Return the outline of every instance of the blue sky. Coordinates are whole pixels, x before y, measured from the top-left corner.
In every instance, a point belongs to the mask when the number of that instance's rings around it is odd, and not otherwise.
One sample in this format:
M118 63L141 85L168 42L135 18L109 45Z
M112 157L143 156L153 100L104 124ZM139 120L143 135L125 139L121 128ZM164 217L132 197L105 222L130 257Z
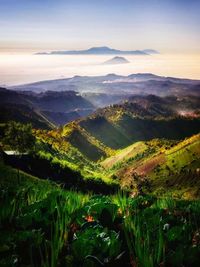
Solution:
M165 52L200 52L199 42L200 43L200 0L97 0L0 0L0 50L33 50L38 51L42 50L75 49L84 49L93 46L99 46L106 45L114 48L123 49L137 49L152 48Z

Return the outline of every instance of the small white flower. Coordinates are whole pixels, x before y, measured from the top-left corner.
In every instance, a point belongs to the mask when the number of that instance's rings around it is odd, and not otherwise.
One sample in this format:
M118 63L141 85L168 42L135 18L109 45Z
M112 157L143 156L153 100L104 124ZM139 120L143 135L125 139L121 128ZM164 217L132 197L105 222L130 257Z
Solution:
M165 231L169 230L170 225L167 223L165 225L164 223L163 230Z

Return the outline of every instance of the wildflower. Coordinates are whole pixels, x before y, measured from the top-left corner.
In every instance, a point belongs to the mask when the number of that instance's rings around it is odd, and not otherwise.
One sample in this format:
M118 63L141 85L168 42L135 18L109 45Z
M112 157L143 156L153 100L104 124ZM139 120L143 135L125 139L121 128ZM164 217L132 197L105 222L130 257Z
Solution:
M18 263L18 259L17 255L12 255L12 260L13 266L16 266Z
M165 225L164 223L163 230L165 231L169 230L170 224L166 223Z
M94 220L94 219L91 215L87 215L85 218L87 222L93 222Z

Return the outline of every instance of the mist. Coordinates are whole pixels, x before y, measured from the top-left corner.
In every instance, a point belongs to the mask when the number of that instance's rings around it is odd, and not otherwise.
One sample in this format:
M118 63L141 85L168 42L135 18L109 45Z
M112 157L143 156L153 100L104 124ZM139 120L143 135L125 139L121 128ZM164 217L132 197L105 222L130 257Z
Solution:
M153 73L159 75L184 78L196 79L200 79L200 69L199 65L200 59L200 55L183 54L185 55L177 54L162 54L147 56L132 56L130 55L124 56L130 63L125 64L105 65L101 64L113 57L112 55L101 56L63 55L43 55L21 54L0 54L0 78L1 86L8 86L27 83L44 80L58 79L71 77L76 75L87 76L93 76L104 75L110 73L125 75L128 75L134 73Z

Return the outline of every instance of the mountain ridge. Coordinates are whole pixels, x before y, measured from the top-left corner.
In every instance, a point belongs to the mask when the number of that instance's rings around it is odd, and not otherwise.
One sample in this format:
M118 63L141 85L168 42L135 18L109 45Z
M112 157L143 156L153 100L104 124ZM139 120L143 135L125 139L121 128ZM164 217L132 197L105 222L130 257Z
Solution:
M194 97L189 100L189 98L180 100L172 97L165 98L161 98L154 96L140 96L138 97L134 97L127 101L104 108L98 110L87 117L68 124L63 127L62 134L68 142L77 147L77 149L81 149L84 154L92 160L94 159L94 153L95 155L95 161L99 160L103 155L103 157L111 155L113 150L120 149L138 141L147 141L153 138L161 138L174 139L178 140L184 138L193 134L197 134L200 130L200 121L198 113L199 107L199 100ZM179 109L182 110L184 108L190 110L191 112L184 115L184 116L180 114ZM193 112L198 115L193 116L192 113L192 106L193 108Z
M92 47L88 49L84 50L75 50L59 51L61 50L56 51L46 52L40 52L35 54L38 55L77 55L98 55L113 54L120 55L124 54L135 55L148 55L158 53L157 51L152 49L136 50L122 50L114 49L106 46L103 46L99 47Z
M81 93L94 93L119 94L125 94L123 95L132 94L156 94L162 96L172 94L177 95L182 93L185 94L198 94L200 87L200 80L195 80L178 78L170 77L160 76L150 73L141 73L131 74L126 76L110 73L110 74L99 76L74 76L70 78L52 80L40 81L34 83L22 84L22 85L7 87L12 90L25 91L33 91L37 93L50 90L51 91L75 91Z

